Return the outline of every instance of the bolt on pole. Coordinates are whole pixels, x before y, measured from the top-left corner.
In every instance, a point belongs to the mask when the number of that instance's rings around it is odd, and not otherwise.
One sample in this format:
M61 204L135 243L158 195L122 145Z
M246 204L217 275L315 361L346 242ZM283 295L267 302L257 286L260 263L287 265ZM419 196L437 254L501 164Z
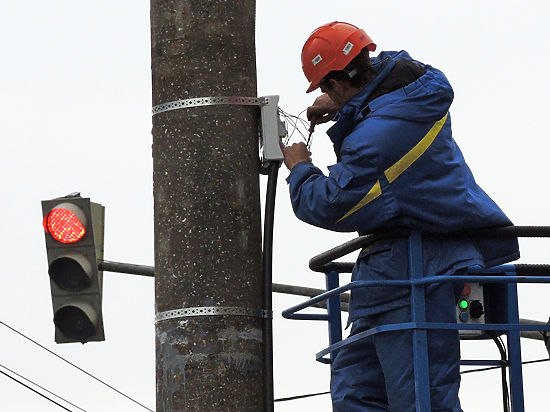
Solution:
M153 117L153 158L155 241L156 349L157 411L218 410L256 411L264 409L263 376L261 241L258 146L258 106L225 105L193 106L157 113ZM229 96L256 97L255 34L255 0L206 1L202 0L151 1L152 106L183 99Z

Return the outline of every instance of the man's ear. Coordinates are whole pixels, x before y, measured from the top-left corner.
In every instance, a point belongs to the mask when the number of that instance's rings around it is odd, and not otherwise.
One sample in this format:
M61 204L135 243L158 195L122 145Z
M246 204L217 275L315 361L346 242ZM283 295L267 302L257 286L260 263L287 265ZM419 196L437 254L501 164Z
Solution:
M334 89L335 87L337 88L341 87L341 82L335 79L331 78L329 81L330 89Z
M342 93L343 92L349 87L348 83L344 81L335 79L329 79L329 82L331 90Z

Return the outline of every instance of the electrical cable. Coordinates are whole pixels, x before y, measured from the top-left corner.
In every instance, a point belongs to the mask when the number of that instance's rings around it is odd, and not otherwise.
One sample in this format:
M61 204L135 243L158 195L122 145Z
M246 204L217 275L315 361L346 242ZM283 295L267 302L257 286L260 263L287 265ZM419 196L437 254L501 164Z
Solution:
M86 412L87 411L64 398L51 391L31 380L20 374L5 366L1 364L0 363L0 367L8 371L12 374L32 384L46 392L52 395L70 405L84 412Z
M537 363L546 362L550 361L550 358L545 358L543 359L534 360L530 361L526 361L522 362L522 365L532 364Z
M61 408L67 411L72 412L71 410L60 404L54 400L34 389L10 375L0 370L0 374L2 374L13 380L23 386L41 396L46 399L55 404Z
M506 374L506 369L508 365L508 361L507 356L506 349L502 340L501 337L493 334L492 338L499 350L501 357L501 375L503 398L503 410L506 412L510 412L510 400L509 395L508 384Z
M269 166L264 217L264 229L262 259L263 285L263 304L266 311L272 311L272 276L273 242L274 214L278 171L280 166L280 162L271 162ZM274 394L273 393L273 341L272 318L269 317L264 319L263 326L264 350L264 411L273 411Z
M290 397L282 398L275 399L274 402L280 402L298 399L316 396L330 394L330 391L326 391L324 392L314 393L310 394L300 395ZM482 368L478 369L474 369L460 372L460 374L464 374L492 370L501 368L501 366L493 366L495 367ZM537 363L550 361L550 358L546 358L542 359L535 360L522 362L522 365Z
M286 123L290 125L290 131L285 138L283 142L286 146L292 138L294 134L298 129L299 132L298 125L295 119L291 117L287 114L286 113L281 111L279 114L282 115Z
M295 132L298 132L309 150L312 142L311 138L311 134L309 132L309 125L308 121L299 116L306 111L304 110L297 115L298 116L290 114L279 108L279 114L284 117L285 122L291 126L291 129L288 134L283 143L287 145L292 138Z
M465 374L479 372L487 371L501 368L501 366L491 366L493 367L482 368L472 369L460 372L460 374ZM532 364L537 363L546 362L550 361L550 358L544 358L542 359L534 360L530 361L526 361L522 362L522 365Z
M264 302L264 310L272 311L272 278L273 244L274 214L278 172L280 166L280 162L270 162L268 170L268 180L267 185L264 218L264 229L262 259ZM331 392L325 392L295 396L286 398L274 399L273 388L273 343L272 318L266 318L263 323L264 349L264 363L265 367L264 384L264 411L273 411L274 406L274 402L279 402L304 398L326 394ZM286 146L293 135L297 131L306 143L308 151L311 143L311 134L307 139L300 129L301 125L307 132L309 123L300 117L305 110L296 116L290 114L279 108L279 113L293 129L287 136L283 142Z
M151 412L155 412L153 410L140 403L134 399L100 379L78 366L54 352L27 336L0 320L0 324L21 336L56 357L85 374L107 387L114 391L143 408Z
M275 402L279 402L293 400L299 399L316 396L328 394L330 394L330 391L326 391L324 392L314 393L310 394L300 395L284 398L275 399L274 403Z

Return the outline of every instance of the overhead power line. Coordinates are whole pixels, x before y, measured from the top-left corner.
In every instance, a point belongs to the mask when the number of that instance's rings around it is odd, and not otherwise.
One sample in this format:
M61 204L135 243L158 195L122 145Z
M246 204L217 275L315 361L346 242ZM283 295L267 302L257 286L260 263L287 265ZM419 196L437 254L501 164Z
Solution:
M122 392L111 385L100 379L73 363L54 352L39 343L16 329L10 326L4 322L0 320L0 324L21 336L49 353L85 374L124 397L143 408L151 412L155 412L154 411Z
M322 395L329 394L331 391L327 391L323 392L315 393L293 396L284 398L279 398L274 400L274 402L280 402L293 400ZM496 366L492 367L475 369L468 370L460 372L460 374L464 374L478 372L486 371L496 369L500 369L502 366ZM550 358L546 358L542 359L535 360L522 362L523 365L550 361Z
M495 369L499 369L502 367L500 366L493 366L491 367L472 369L460 372L461 374L465 374L479 372L487 371ZM537 363L546 362L550 361L550 358L544 358L542 359L527 361L522 362L522 365L532 364Z
M8 371L12 374L32 384L37 387L61 400L74 407L84 412L86 412L84 409L78 406L64 398L51 391L36 383L22 375L5 366L1 364L0 363L0 367Z
M30 390L46 399L55 404L61 408L67 411L72 412L71 410L60 404L54 400L43 394L31 387L20 381L14 377L5 372L1 370L0 369L0 374L2 374L11 379Z
M278 402L287 401L317 396L321 395L330 394L330 391L326 391L324 392L314 393L310 394L300 395L283 398L279 398L274 400L274 402Z
M140 403L129 396L100 379L78 366L54 352L4 322L0 320L0 324L14 332L73 367L116 392L145 409L149 411L154 412L153 410ZM302 395L293 396L284 398L275 399L274 402L281 402L328 394L331 392L329 391ZM44 388L0 364L0 366L22 378L73 406L83 411L83 409ZM42 396L66 410L70 411L70 410L32 388L26 385L8 374L1 371L0 372L4 375ZM485 371L502 368L500 366L496 366L485 368L473 369L460 372L462 374L472 373ZM550 361L550 357L542 359L522 362L522 365Z

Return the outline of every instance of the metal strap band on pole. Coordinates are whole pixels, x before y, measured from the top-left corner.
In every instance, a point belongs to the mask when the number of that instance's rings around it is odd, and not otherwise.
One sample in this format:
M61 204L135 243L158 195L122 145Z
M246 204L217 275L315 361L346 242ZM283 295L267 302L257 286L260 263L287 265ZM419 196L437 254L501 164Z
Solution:
M158 322L170 319L191 317L200 316L217 316L221 315L244 316L264 318L272 318L272 311L268 311L264 309L257 309L234 307L229 307L213 306L211 307L196 307L184 308L160 312L156 314L155 321Z
M186 108L215 105L238 105L257 106L261 106L267 103L267 99L264 97L250 97L228 96L215 97L212 96L208 97L200 97L187 99L183 99L164 103L157 105L152 108L152 114L153 116L160 113L168 111Z

